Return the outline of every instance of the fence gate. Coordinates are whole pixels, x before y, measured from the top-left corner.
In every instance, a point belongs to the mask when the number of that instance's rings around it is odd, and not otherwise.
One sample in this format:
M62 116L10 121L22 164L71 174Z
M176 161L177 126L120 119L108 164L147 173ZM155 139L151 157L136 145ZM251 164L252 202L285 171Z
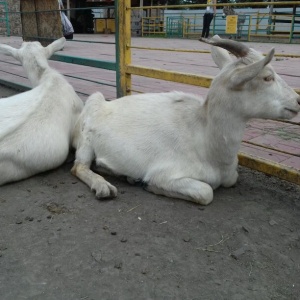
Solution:
M183 37L184 29L184 17L180 16L176 16L174 17L167 17L166 28L166 36L169 37Z

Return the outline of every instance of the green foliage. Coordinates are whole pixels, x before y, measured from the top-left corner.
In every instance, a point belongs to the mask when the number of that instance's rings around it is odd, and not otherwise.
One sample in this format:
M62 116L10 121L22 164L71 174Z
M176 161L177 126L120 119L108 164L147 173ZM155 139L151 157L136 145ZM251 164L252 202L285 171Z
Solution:
M185 0L183 1L187 4L206 4L207 2L207 0Z
M169 5L181 5L186 4L184 0L168 0L166 4Z

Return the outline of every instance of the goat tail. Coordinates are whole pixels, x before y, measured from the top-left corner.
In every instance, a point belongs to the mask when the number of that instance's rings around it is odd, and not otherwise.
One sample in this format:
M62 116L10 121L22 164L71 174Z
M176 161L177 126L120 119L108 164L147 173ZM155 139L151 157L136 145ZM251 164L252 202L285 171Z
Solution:
M101 92L95 92L87 98L82 114L85 115L89 115L93 114L93 112L97 111L102 108L103 104L105 104L106 101L105 98Z
M100 102L106 101L105 98L101 92L96 92L94 93L88 97L87 102L97 102L102 101Z

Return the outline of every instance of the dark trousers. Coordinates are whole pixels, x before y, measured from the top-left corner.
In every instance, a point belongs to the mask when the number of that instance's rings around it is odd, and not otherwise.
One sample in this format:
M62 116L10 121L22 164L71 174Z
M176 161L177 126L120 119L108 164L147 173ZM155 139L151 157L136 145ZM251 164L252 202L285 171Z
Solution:
M207 38L208 38L209 35L210 25L213 18L213 13L205 13L203 18L203 22L202 37Z

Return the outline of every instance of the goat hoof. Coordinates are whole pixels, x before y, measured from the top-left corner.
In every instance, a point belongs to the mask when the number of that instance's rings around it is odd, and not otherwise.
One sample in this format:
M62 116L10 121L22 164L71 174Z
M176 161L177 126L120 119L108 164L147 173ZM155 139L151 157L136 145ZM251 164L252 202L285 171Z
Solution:
M95 192L97 200L98 199L109 199L117 197L117 190L114 186L107 182L106 183L102 183L97 185L97 187L93 187L92 190L93 191Z

